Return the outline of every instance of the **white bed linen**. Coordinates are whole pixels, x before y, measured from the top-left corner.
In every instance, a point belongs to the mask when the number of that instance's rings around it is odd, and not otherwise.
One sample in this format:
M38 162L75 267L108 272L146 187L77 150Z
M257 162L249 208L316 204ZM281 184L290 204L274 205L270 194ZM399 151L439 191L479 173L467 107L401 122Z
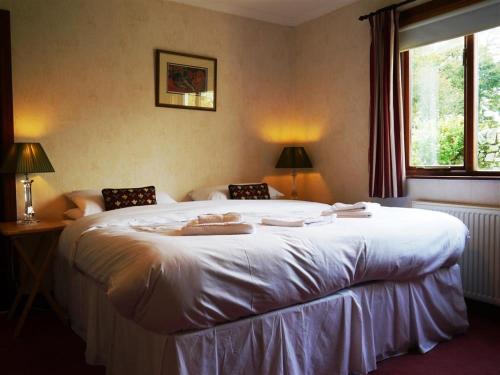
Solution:
M69 266L66 260L58 257L56 264L56 295L60 303L68 309L72 328L87 342L86 359L89 364L105 365L107 375L234 375L281 375L351 375L364 374L377 368L376 362L417 348L424 353L433 348L439 341L448 340L454 335L465 331L468 325L458 266L442 269L418 279L398 282L375 282L356 286L317 300L195 332L164 335L148 331L118 314L110 302L101 286Z
M458 219L443 213L413 209L383 208L373 217L368 219L338 219L331 224L301 228L289 228L258 226L261 218L277 212L287 216L312 216L326 209L327 205L296 201L227 201L221 202L205 201L130 208L103 213L80 219L66 229L61 236L60 251L73 266L102 285L110 301L120 314L147 329L161 333L168 333L203 328L326 296L351 285L373 280L406 280L418 277L455 264L463 250L468 229ZM175 230L199 214L237 212L242 213L246 221L254 222L257 226L256 232L249 235L184 237L175 235Z

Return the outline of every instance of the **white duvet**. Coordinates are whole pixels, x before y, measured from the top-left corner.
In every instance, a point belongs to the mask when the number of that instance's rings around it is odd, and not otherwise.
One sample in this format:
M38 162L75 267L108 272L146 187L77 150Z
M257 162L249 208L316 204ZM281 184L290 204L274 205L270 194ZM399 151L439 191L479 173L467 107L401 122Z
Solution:
M227 201L188 202L129 208L101 213L81 218L66 228L60 239L60 253L76 268L102 285L108 297L119 313L147 329L161 333L168 333L203 328L322 297L354 284L375 280L399 280L415 278L456 263L464 248L467 230L462 222L448 214L414 209L382 208L370 219L337 219L329 224L295 228L259 226L260 219L266 216L307 217L318 215L329 206L323 204L298 201ZM256 224L256 232L246 235L208 236L179 236L177 230L187 221L200 214L238 212L248 221Z

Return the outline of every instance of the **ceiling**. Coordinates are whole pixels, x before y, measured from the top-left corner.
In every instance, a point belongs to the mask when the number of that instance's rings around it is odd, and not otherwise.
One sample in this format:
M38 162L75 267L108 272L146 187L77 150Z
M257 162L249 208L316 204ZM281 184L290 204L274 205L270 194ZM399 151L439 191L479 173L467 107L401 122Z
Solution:
M169 0L175 2L213 10L245 17L269 22L289 26L295 26L328 13L334 10L357 1L358 0Z

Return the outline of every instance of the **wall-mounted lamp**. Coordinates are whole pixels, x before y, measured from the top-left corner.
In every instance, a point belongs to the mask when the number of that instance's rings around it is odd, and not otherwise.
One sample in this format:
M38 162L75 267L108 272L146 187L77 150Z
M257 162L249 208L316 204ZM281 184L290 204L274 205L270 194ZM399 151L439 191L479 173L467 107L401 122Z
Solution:
M296 179L297 169L312 168L313 166L304 148L305 147L285 147L282 152L276 165L275 168L288 168L292 169L291 176L292 174L292 191L291 195L292 199L297 199L298 195L296 185Z
M25 179L21 181L24 187L24 193L25 205L24 218L18 222L26 224L38 222L35 218L35 214L32 203L32 192L31 187L33 180L30 180L28 174L31 173L39 173L54 172L54 169L40 143L14 143L0 169L0 173L10 173L25 174Z

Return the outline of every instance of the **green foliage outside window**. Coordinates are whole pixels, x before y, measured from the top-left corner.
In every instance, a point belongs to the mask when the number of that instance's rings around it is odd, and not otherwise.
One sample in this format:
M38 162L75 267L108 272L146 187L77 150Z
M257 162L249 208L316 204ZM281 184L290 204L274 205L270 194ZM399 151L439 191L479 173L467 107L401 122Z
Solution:
M478 37L479 41L479 81L478 94L479 98L477 143L478 151L478 165L479 169L490 170L500 170L500 47L499 43L500 33L500 28L497 28L490 32L496 37L496 46L490 45L487 38L485 41L480 33Z
M412 102L411 165L418 166L463 166L464 154L464 70L462 61L463 45L463 39L461 39L438 43L413 50L411 54L412 88Z
M412 106L411 119L411 155L410 166L463 166L464 160L464 69L462 59L464 38L458 38L453 40L442 42L411 50L411 89L412 93L411 102ZM477 139L477 162L479 170L500 170L500 56L499 43L492 45L489 40L499 40L496 35L500 35L500 28L496 28L494 39L489 34L489 39L483 38L483 34L478 34L479 41L476 45L479 64L478 78Z

